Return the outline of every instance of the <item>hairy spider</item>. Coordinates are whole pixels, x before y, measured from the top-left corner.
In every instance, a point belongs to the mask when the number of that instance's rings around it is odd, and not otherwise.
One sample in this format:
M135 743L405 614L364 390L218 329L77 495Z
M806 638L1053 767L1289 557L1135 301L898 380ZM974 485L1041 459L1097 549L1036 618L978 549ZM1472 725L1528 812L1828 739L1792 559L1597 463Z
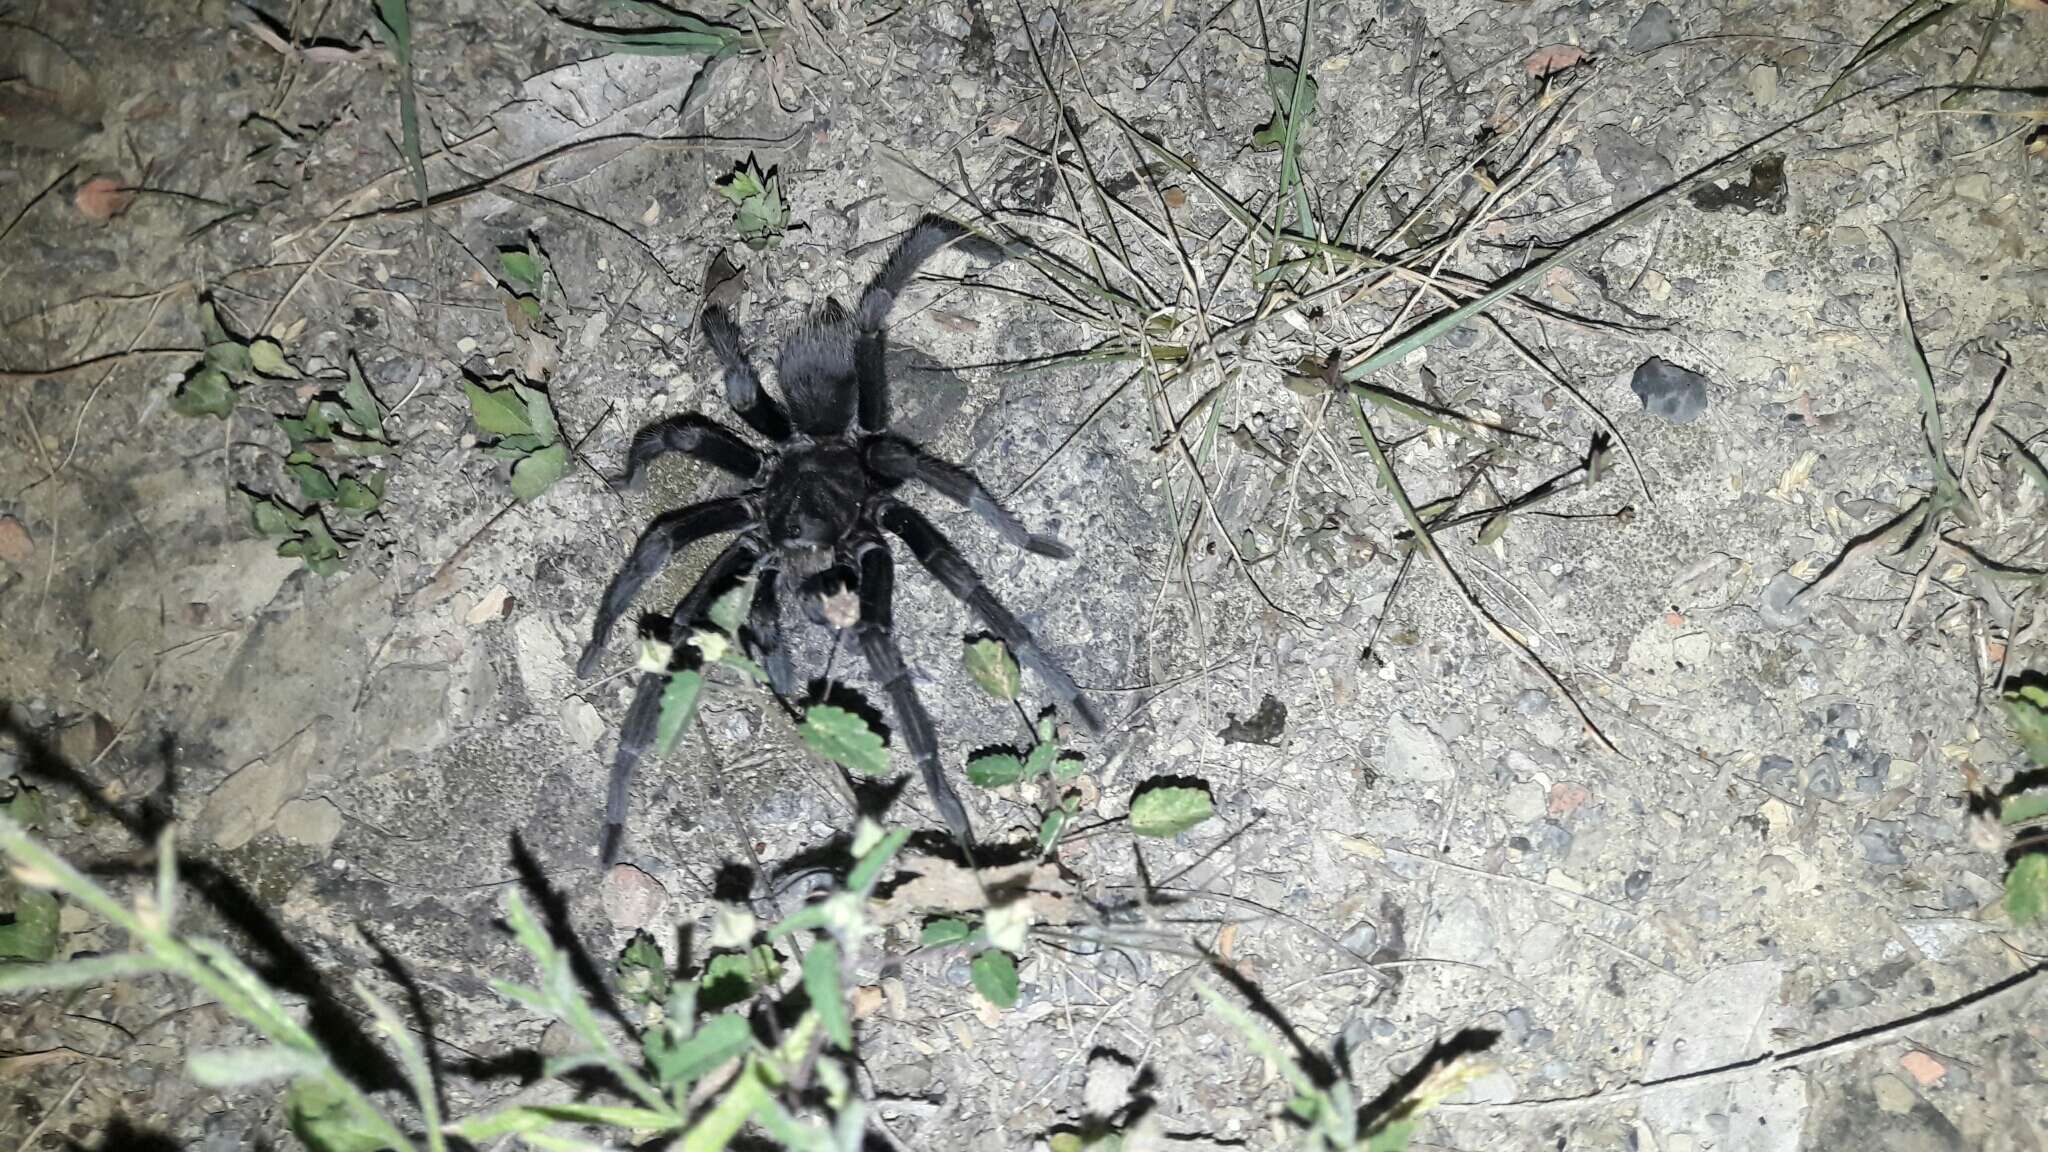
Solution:
M629 450L621 486L635 487L650 461L670 452L689 454L751 483L747 489L662 514L647 528L605 592L577 672L590 678L614 626L641 588L678 549L701 537L737 532L668 616L671 634L679 641L722 586L751 572L759 575L742 639L779 697L791 696L795 682L781 632L780 595L795 597L811 622L850 634L891 703L897 726L943 819L962 845L971 845L971 823L941 766L937 738L893 636L894 559L886 534L900 538L929 573L973 611L1091 732L1101 732L1101 720L1080 690L931 521L893 495L908 480L921 482L977 514L1012 544L1055 559L1072 555L1059 541L1029 531L968 471L890 432L889 393L885 370L886 319L897 297L925 261L965 232L951 221L928 216L906 235L865 290L851 315L831 300L782 346L775 366L781 402L766 392L730 317L715 304L702 313L703 334L723 367L728 406L772 445L760 450L717 421L689 412L642 428ZM609 867L621 846L630 775L654 740L664 683L677 664L643 677L624 725L609 783L601 858Z

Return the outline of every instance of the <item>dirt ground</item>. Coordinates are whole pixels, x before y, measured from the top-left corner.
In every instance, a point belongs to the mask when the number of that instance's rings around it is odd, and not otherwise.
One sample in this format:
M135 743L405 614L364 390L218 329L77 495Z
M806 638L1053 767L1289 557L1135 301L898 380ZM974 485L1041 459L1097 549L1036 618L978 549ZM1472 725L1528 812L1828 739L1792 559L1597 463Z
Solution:
M649 517L732 483L677 456L637 494L608 487L636 427L677 411L724 415L719 374L695 327L709 290L766 352L827 297L848 301L922 211L972 222L1060 265L943 253L894 313L899 428L978 472L1026 522L1071 544L1071 562L1023 555L960 508L917 497L1110 718L1086 754L1084 827L1060 856L1101 922L1034 940L1013 1010L982 1005L961 956L909 960L859 1027L863 1088L901 1147L1029 1147L1117 1093L1119 1066L1142 1068L1159 1147L1283 1146L1283 1084L1190 987L1206 947L1259 987L1318 1052L1341 1050L1368 1100L1453 1036L1482 1032L1495 1069L1432 1117L1419 1148L2048 1149L2048 1010L2032 982L2045 937L2013 930L1998 905L2005 863L1969 837L1965 769L2001 783L2021 764L1996 698L2007 677L2048 664L2039 609L2048 493L2027 471L2048 433L2041 4L1966 5L1855 75L1850 100L1808 116L1894 4L1378 1L1299 3L823 3L704 15L781 24L774 46L718 60L611 53L534 3L415 2L413 66L431 206L413 203L393 67L370 4L21 2L0 23L0 702L8 714L0 767L51 798L48 838L73 859L122 868L147 804L170 804L190 850L275 924L202 900L190 914L294 979L393 986L379 953L403 962L459 1107L517 1091L510 1053L550 1039L487 984L523 963L494 921L521 843L595 954L708 923L722 870L792 860L851 824L841 792L760 692L710 689L698 737L635 781L623 869L596 867L606 771L631 688L629 644L615 638L596 685L573 671L603 585ZM190 987L142 977L0 1012L0 1148L294 1148L272 1093L194 1088L183 1057L248 1035ZM178 413L172 398L200 358L202 298L241 339L269 336L305 375L337 381L353 361L388 415L384 497L332 574L318 575L252 527L249 492L292 495L280 417L304 407L304 381L252 380L227 420ZM960 640L979 624L899 550L898 628L951 767L1017 726L960 671ZM1350 364L1398 334L1667 187L1477 316L1371 372L1367 416L1456 579L1410 536L1347 399L1314 363ZM531 503L479 443L461 382L518 370L545 384L577 462ZM1301 56L1315 91L1297 143L1311 233L1339 247L1265 275L1283 151L1253 146ZM1137 841L1113 821L1152 777L1204 781L1218 815L1177 839ZM750 155L776 172L793 224L777 246L751 250L714 183ZM1975 511L1911 542L1857 547L1954 470ZM1043 797L960 782L985 838L1031 837ZM551 269L539 325L509 308L497 252L533 241ZM1942 464L1929 453L1900 283L1944 423ZM120 947L101 923L67 907L60 956ZM709 555L697 548L641 601L667 605ZM914 778L891 817L939 826ZM625 27L634 13L579 6L564 13ZM799 656L818 676L830 647L813 632ZM867 690L848 650L832 674Z

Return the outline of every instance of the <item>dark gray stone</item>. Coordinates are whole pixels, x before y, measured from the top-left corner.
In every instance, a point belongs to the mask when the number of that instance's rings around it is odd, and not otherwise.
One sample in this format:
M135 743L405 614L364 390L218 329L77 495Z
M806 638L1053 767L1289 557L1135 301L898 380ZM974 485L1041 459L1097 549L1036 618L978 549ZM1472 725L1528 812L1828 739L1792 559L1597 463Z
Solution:
M1705 412L1708 406L1707 379L1702 375L1654 356L1637 367L1631 381L1631 388L1642 402L1646 411L1678 424L1690 423Z

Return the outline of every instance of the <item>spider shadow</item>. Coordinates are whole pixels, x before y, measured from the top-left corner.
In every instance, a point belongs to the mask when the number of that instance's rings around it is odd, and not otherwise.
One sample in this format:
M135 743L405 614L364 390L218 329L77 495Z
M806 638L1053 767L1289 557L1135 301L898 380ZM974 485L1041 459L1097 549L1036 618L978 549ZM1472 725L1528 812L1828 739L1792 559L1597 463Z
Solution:
M88 1145L67 1137L63 1146L67 1152L182 1152L182 1145L163 1130L136 1126L126 1115L116 1114L102 1133L96 1145ZM259 1145L262 1150L272 1147L266 1142Z
M312 957L285 934L280 924L250 888L223 866L205 857L179 852L178 875L246 945L245 961L268 984L305 1001L308 1029L346 1075L367 1090L409 1091L409 1082L395 1061L362 1029L358 1015L335 994ZM42 733L24 724L13 701L0 699L0 735L12 740L19 758L19 771L26 778L57 785L81 797L92 810L117 822L139 845L153 845L170 822L180 781L174 733L163 733L156 751L162 763L162 778L154 790L131 808L112 801L83 768L70 763ZM129 858L80 865L81 871L94 876L153 876L154 860Z

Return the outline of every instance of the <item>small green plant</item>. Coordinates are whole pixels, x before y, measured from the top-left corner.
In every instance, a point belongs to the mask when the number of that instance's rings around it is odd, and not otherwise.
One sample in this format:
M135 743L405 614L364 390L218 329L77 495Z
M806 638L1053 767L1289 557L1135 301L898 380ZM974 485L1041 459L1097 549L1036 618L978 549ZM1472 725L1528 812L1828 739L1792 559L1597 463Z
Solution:
M202 361L188 372L171 399L171 410L185 416L212 416L224 420L234 411L238 388L263 379L297 379L301 374L287 362L277 341L265 336L247 340L228 332L211 300L202 298L199 307L198 322L205 348Z
M966 772L970 782L987 789L1048 780L1059 796L1041 812L1038 840L1041 856L1050 854L1080 809L1081 792L1065 786L1079 779L1084 761L1063 751L1051 710L1025 725L1031 736L1028 748L1000 748L982 752L967 761ZM962 657L970 678L990 696L1018 707L1020 719L1025 717L1020 703L1021 668L1001 640L985 638L968 643Z
M1987 814L1996 814L1982 841L1986 847L2003 852L2012 862L2007 874L2004 901L2006 912L2016 927L2028 927L2048 921L2048 783L2015 784L1994 797L1971 775L1971 786ZM2038 775L2048 768L2048 687L2037 681L2024 683L2006 694L2003 701L2015 735Z
M752 249L762 250L778 245L790 226L790 211L783 197L778 169L771 168L764 173L751 154L746 161L715 182L716 190L735 205L734 225L739 238Z
M547 394L513 376L491 381L471 376L463 382L474 422L484 432L496 438L485 449L493 457L511 462L511 486L516 499L531 503L565 473L571 459Z
M868 912L874 892L909 835L865 824L855 838L853 863L840 890L768 926L757 925L747 912L729 912L720 921L734 948L713 957L697 979L674 977L651 937L636 937L617 964L620 993L640 1011L632 1046L615 1044L577 978L571 956L551 940L515 889L504 900L505 923L536 968L535 982L492 981L501 995L566 1028L571 1046L545 1063L549 1078L577 1072L601 1075L617 1102L526 1103L457 1119L441 1116L431 1064L402 1016L361 981L354 990L410 1081L411 1108L402 1115L356 1085L271 987L221 943L177 931L179 886L172 833L160 837L155 880L125 902L33 839L22 822L33 794L19 790L0 816L0 852L12 860L17 885L46 903L53 941L58 893L127 934L131 950L62 962L0 965L0 993L76 988L159 972L189 981L264 1038L260 1046L188 1053L187 1073L204 1086L223 1089L282 1081L290 1126L312 1152L446 1152L453 1137L479 1147L510 1136L541 1152L587 1148L585 1129L607 1129L624 1142L679 1135L681 1148L709 1152L725 1148L750 1127L791 1152L834 1152L862 1147L866 1106L854 1091L848 976L880 934ZM801 957L793 985L782 961L785 950ZM781 1020L767 1041L756 1025Z
M393 451L383 424L384 411L368 387L357 365L351 360L345 377L334 391L319 392L309 399L303 415L277 417L290 447L283 467L298 485L298 501L250 491L252 527L261 535L278 540L278 555L299 558L317 575L329 575L338 570L361 531L335 531L329 514L354 522L377 512L383 503L386 473L378 466L381 458Z
M540 324L546 316L543 296L551 270L550 262L530 235L524 247L503 247L498 252L501 283L508 295L507 312L517 326L528 326Z

